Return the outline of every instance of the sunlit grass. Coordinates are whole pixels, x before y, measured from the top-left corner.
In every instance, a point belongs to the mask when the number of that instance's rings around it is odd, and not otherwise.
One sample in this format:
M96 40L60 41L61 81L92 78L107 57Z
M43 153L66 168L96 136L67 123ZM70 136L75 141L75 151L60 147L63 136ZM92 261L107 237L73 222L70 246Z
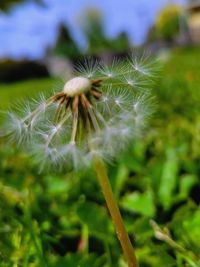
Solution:
M58 81L58 80L51 78L47 78L43 79L38 79L30 80L19 82L7 84L4 84L0 83L0 109L5 109L9 107L13 104L23 99L23 98L28 99L26 98L34 97L38 92L51 90L55 88Z

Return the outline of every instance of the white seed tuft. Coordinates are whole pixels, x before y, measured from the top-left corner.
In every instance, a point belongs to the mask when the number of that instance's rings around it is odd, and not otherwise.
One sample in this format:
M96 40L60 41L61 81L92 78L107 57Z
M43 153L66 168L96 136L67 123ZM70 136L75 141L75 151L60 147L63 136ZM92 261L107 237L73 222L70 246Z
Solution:
M82 77L76 77L72 79L65 83L63 91L68 95L68 96L73 97L77 95L79 95L83 93L87 93L91 88L91 82L88 78Z

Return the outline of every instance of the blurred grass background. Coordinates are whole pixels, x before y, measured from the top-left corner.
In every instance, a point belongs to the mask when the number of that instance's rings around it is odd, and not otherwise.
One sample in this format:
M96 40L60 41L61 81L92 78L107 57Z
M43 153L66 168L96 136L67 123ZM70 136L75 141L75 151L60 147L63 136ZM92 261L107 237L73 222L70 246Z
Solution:
M163 63L163 68L154 89L158 104L157 111L151 122L151 127L141 140L134 143L125 154L109 168L109 174L114 191L120 205L126 225L132 240L136 247L136 251L141 267L155 266L178 267L187 266L196 267L200 266L200 213L199 209L200 197L199 177L200 173L199 155L200 139L200 77L199 73L200 65L200 49L193 47L174 49L170 52ZM0 151L0 267L39 266L61 267L63 266L78 267L126 266L121 257L121 251L110 219L106 209L104 200L93 172L57 174L53 173L39 174L37 169L26 155L17 149L9 145L1 144ZM7 84L0 84L0 108L5 109L20 99L32 97L40 91L51 90L57 81L51 78L47 78Z

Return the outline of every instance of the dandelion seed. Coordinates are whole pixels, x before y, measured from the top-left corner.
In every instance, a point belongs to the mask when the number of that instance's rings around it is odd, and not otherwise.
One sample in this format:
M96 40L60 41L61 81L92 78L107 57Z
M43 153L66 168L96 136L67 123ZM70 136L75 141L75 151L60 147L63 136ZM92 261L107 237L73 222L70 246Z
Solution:
M134 55L131 55L129 59L130 66L132 67L134 71L140 75L145 77L145 76L149 77L153 77L158 69L157 64L156 66L155 61L151 60L150 60L149 56L148 56L144 53L143 55L135 57Z
M75 68L76 72L76 75L81 75L83 77L90 79L96 76L98 71L98 68L99 64L97 60L93 60L89 58L90 59L85 59L82 64L80 61Z

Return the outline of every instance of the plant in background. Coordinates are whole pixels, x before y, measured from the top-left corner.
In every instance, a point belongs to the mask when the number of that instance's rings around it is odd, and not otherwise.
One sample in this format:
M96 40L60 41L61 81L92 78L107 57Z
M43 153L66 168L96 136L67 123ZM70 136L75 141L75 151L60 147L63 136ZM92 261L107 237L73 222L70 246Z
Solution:
M187 29L187 23L186 18L184 14L183 9L181 6L174 4L170 4L161 11L157 18L155 25L156 35L160 38L169 41L173 41L180 33L186 29Z
M139 60L131 56L124 61L114 60L110 66L95 61L85 61L85 65L79 64L73 78L69 79L63 86L62 90L49 97L41 96L39 101L34 101L25 105L25 107L19 112L8 112L5 122L6 135L10 141L17 142L18 145L23 145L27 150L40 165L42 169L50 168L63 169L72 167L79 168L94 166L98 178L120 242L129 266L138 266L133 248L126 231L116 202L111 187L104 162L109 161L118 156L134 138L140 136L146 125L147 120L151 115L154 109L154 99L149 89L145 89L151 82L155 68L154 63L142 56Z
M88 52L91 54L98 56L105 54L109 52L112 54L114 50L116 54L124 51L128 51L130 50L130 46L129 42L128 37L125 33L122 33L115 38L109 39L106 35L104 31L103 19L101 14L98 9L94 8L90 8L86 10L85 10L84 14L79 18L79 22L80 26L86 37L88 44Z

